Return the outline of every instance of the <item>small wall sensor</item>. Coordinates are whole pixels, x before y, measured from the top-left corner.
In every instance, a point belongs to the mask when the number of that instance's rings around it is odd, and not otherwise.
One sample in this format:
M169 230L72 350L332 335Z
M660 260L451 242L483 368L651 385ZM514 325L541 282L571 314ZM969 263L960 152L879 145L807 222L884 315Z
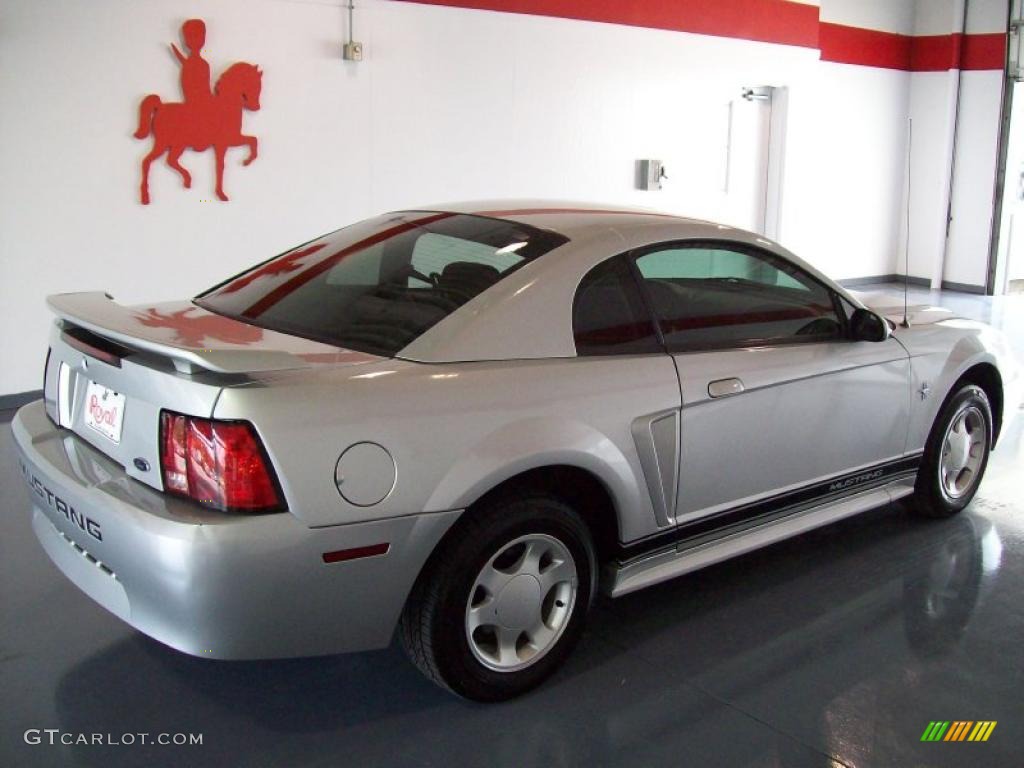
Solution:
M662 189L662 185L661 180L668 178L661 160L651 159L642 159L637 161L637 189L652 191Z
M363 57L363 47L361 42L347 42L343 48L343 56L344 60L353 61L362 61Z

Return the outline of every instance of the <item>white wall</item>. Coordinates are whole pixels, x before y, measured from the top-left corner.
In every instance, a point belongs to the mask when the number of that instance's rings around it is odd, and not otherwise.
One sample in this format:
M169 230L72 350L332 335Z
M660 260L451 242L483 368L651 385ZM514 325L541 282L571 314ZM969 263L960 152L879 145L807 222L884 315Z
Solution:
M990 244L997 165L997 154L1003 81L1003 73L990 71L966 71L961 74L960 99L950 231L942 278L948 283L984 287L987 280L987 258Z
M935 282L935 288L941 280L946 238L946 226L950 189L950 176L955 108L955 73L945 72L915 72L910 75L910 105L909 116L912 121L912 142L910 188L910 213L909 274ZM896 273L904 274L904 263L901 257Z
M998 265L999 269L996 279L997 292L1005 290L1009 281L1024 280L1024 184L1024 83L1016 82L1013 87L1012 114L1005 175Z
M944 264L943 279L949 282L983 287L987 280L987 259L990 243L997 164L998 139L1004 77L1002 71L965 71L960 82L960 103L950 235ZM967 34L1006 32L1008 5L1007 0L968 0Z
M915 0L821 0L820 21L849 26L908 35L914 34ZM922 0L927 3L933 0Z
M593 23L372 0L357 0L356 32L367 48L364 63L346 63L340 57L345 15L339 2L285 2L281 0L92 0L37 0L3 5L0 45L0 297L9 321L0 332L0 394L38 389L49 319L42 298L52 292L103 288L127 304L190 296L224 276L319 233L383 210L449 199L506 196L573 198L654 206L689 215L716 218L728 207L722 188L726 106L743 85L782 84L790 88L781 241L838 279L895 272L909 73L819 62L816 50ZM245 130L260 139L260 156L252 166L240 168L241 149L229 154L226 184L231 203L212 202L212 155L186 153L182 161L194 174L193 190L182 190L177 176L160 162L151 172L152 206L137 203L138 164L148 145L132 138L140 98L149 92L177 99L177 66L166 45L178 39L178 25L192 15L207 20L207 56L215 74L238 59L264 67L263 110L245 115ZM660 194L633 190L634 160L654 156L665 160L671 180ZM837 14L854 0L825 0L822 11Z
M1002 71L951 71L911 73L910 109L914 130L911 187L910 275L929 279L934 289L946 282L983 290L987 280L987 266L992 217L1003 78ZM964 0L920 0L916 6L915 35L959 34L963 28ZM967 5L966 27L968 34L989 33L1006 31L1006 0L971 0ZM951 217L947 236L947 214Z
M815 67L814 85L802 100L793 97L787 144L786 190L783 206L782 242L838 279L885 275L895 273L902 205L905 154L905 119L910 75L905 72L821 62Z

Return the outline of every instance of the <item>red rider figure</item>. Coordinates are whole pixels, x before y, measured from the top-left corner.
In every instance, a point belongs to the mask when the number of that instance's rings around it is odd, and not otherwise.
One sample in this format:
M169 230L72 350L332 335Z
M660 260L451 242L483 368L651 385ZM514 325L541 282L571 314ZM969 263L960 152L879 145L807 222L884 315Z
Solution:
M185 45L189 52L188 56L183 55L174 43L170 45L181 66L181 86L184 103L194 106L206 105L212 97L210 85L210 66L200 53L205 43L206 31L204 22L199 19L191 19L184 22L181 30Z

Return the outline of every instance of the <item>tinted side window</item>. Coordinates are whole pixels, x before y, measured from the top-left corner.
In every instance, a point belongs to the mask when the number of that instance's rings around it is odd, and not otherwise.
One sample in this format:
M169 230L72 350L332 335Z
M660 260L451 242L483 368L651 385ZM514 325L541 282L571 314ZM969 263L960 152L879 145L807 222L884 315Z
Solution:
M582 280L576 294L573 309L573 331L578 355L640 354L662 351L649 313L645 307L628 262L620 256L606 261L591 270Z
M799 289L806 287L789 274L748 253L720 248L708 247L691 247L664 250L653 252L644 257L641 271L644 277L662 277L670 279L684 278L705 279L709 278L746 280Z
M699 349L752 343L823 340L838 338L843 332L829 290L790 264L765 252L715 245L671 247L651 252L639 257L637 263L669 349Z

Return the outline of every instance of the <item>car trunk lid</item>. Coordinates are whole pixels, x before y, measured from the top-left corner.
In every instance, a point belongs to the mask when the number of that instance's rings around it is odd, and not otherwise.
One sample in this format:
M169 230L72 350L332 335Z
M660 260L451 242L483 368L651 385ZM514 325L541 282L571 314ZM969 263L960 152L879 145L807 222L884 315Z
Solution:
M211 313L187 301L134 307L121 306L102 292L54 295L46 300L59 319L52 330L44 393L47 411L53 419L122 465L129 475L157 489L162 489L160 462L160 411L166 409L197 417L210 417L223 387L271 379L314 367L369 364L382 358L264 329Z

